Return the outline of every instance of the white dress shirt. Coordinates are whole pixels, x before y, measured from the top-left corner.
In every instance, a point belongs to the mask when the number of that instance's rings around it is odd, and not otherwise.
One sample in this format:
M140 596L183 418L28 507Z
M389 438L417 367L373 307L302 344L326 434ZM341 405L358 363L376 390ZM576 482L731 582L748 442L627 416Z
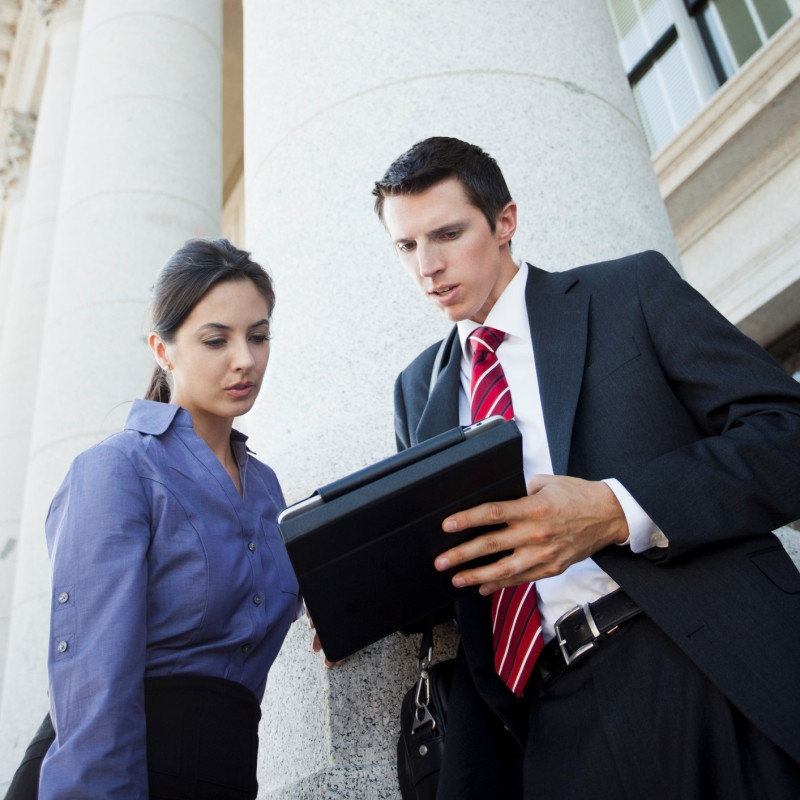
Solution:
M515 419L523 438L523 464L525 480L529 481L536 474L554 474L546 434L525 296L528 269L526 262L519 262L517 273L493 307L483 324L508 334L498 348L497 354L510 388ZM593 601L618 588L618 584L590 558L570 566L562 575L536 581L545 642L554 637L554 624L559 617L577 605ZM667 546L667 539L617 479L610 478L605 481L620 502L628 523L630 535L626 544L635 552L641 552L654 546ZM468 336L480 325L470 319L457 323L462 350L461 369L461 390L459 394L459 420L462 425L471 423L470 394L472 351Z

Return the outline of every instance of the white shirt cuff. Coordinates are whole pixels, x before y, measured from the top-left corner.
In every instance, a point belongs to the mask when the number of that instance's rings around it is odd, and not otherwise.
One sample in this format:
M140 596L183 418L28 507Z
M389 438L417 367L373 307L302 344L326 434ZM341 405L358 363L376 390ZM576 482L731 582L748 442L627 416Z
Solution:
M629 529L629 539L623 544L630 546L632 552L639 553L654 547L669 547L669 542L667 538L625 488L618 480L613 478L603 480L614 493L623 510Z

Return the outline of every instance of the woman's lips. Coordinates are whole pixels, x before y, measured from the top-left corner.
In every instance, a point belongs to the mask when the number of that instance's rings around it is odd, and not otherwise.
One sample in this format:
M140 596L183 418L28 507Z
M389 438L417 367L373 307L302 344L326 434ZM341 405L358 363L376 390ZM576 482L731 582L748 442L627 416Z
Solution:
M242 382L226 387L225 392L235 398L244 398L249 396L253 391L255 387L255 384L250 382Z

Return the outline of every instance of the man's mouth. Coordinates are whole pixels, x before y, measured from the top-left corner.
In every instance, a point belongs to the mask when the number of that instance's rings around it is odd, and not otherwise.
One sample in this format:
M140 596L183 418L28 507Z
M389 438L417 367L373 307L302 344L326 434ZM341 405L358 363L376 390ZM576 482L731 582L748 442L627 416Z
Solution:
M455 288L455 285L450 285L441 287L431 290L430 294L440 296L447 294Z

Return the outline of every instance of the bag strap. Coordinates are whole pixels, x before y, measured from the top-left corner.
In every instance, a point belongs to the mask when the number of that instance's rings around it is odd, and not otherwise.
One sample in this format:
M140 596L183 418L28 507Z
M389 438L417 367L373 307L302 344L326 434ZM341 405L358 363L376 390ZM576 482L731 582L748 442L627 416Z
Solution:
M433 618L431 614L426 618L425 627L422 632L418 654L418 660L420 663L420 668L424 669L432 663L433 651Z
M414 690L414 704L415 708L411 729L412 735L419 728L430 724L430 733L436 729L436 721L431 714L429 706L431 699L431 688L429 670L432 664L433 652L433 616L429 615L426 619L425 627L422 633L418 655L419 667L419 675Z

